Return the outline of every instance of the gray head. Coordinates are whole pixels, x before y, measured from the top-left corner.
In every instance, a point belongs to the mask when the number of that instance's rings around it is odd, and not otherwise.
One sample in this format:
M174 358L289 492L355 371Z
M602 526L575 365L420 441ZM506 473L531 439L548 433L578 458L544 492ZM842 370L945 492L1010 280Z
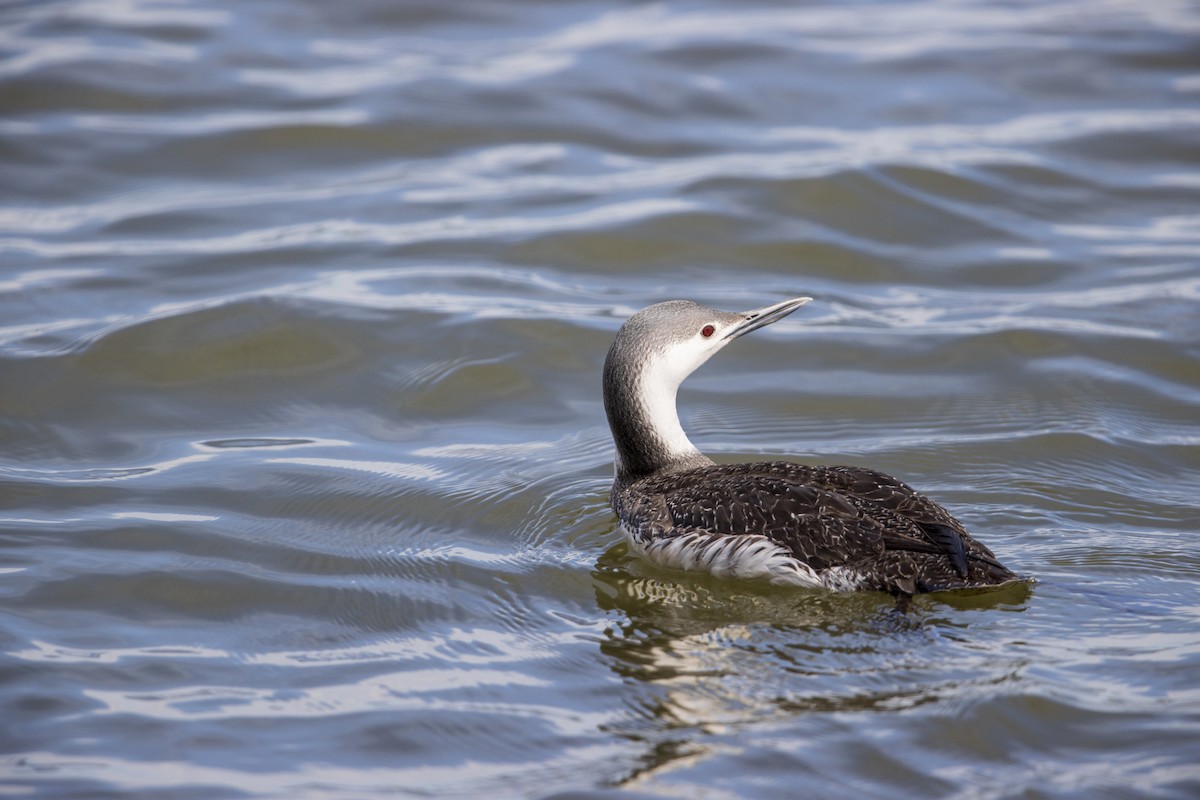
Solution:
M607 356L604 368L604 404L616 445L618 479L635 477L675 465L684 466L708 462L690 442L680 427L674 402L679 384L692 372L735 338L785 317L811 299L803 296L746 312L723 312L689 301L675 300L652 305L631 316L620 328Z

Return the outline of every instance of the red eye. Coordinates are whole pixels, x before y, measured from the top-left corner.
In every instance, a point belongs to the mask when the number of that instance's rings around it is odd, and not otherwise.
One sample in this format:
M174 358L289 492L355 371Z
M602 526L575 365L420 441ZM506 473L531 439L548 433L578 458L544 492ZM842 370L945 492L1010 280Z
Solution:
M701 333L703 337L707 338L712 336L715 331L715 327L711 324L707 324L702 328Z

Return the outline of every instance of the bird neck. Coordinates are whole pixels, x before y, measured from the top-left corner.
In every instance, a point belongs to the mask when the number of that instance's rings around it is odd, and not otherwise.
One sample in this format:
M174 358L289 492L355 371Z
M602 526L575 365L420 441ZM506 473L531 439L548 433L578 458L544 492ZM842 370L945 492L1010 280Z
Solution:
M638 368L631 368L630 362L615 358L610 350L603 374L603 395L605 408L616 449L616 471L618 483L626 483L658 472L682 470L713 463L693 445L680 424L676 406L678 382L660 361L652 359L632 361Z

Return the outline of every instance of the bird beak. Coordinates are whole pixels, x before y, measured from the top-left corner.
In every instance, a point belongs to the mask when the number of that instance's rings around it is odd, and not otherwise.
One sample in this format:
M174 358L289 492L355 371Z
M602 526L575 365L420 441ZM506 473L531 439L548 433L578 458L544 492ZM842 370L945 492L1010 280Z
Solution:
M724 339L728 341L782 319L812 299L808 297L798 297L761 308L740 313L745 320L738 324L727 333Z

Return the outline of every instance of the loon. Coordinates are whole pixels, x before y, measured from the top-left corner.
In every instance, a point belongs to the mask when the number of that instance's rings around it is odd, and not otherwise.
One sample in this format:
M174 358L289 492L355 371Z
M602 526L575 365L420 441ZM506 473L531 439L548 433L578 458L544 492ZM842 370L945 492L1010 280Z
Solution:
M603 370L603 401L615 446L615 477L609 500L634 553L663 567L840 591L879 590L904 598L921 592L1002 585L1023 579L1000 563L989 548L974 540L950 512L894 477L874 470L851 466L811 466L783 461L718 465L694 447L681 426L676 409L676 390L686 377L734 339L786 317L812 298L799 297L738 314L716 310L680 299L652 305L631 316L621 326L607 354Z

